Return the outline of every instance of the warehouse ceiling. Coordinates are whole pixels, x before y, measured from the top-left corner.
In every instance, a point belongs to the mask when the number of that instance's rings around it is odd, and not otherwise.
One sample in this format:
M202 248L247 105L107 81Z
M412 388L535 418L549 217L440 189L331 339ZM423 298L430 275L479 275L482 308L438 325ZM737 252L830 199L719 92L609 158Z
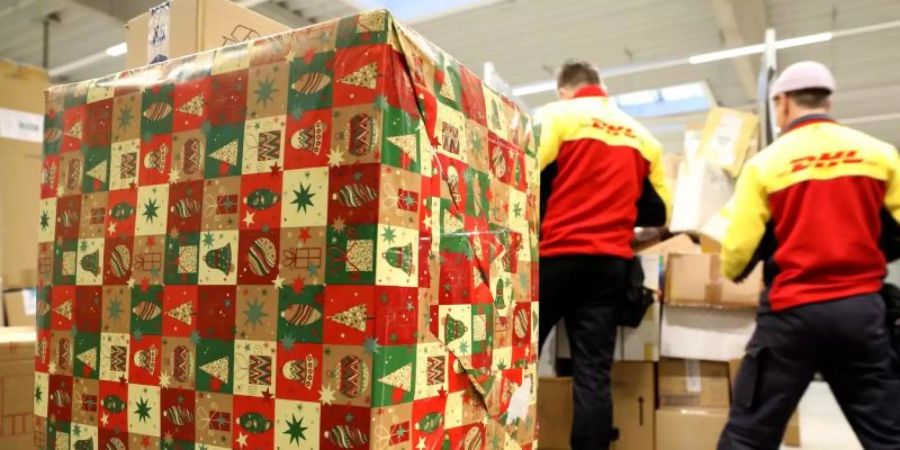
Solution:
M778 50L779 66L811 58L831 66L840 86L835 98L835 116L878 137L900 145L900 52L895 48L900 39L900 0L633 0L626 2L600 0L457 0L438 2L444 9L416 7L410 0L241 0L255 10L291 26L300 27L378 5L390 5L417 30L479 73L486 62L492 62L503 79L513 86L526 86L551 80L553 69L569 57L595 61L609 77L606 81L611 93L625 93L704 81L712 97L722 106L753 109L760 58L759 54L693 65L686 59L694 55L760 43L767 28L775 29L778 40L832 32L835 38L825 42ZM105 56L105 49L124 41L123 22L158 2L153 0L7 0L0 3L0 56L35 65L42 65L45 21L49 32L48 66L59 81L88 79L121 70L125 58ZM679 151L685 125L702 120L702 112L642 119L670 150ZM522 97L533 108L554 99L551 91ZM841 36L841 30L857 30L854 36ZM879 26L887 29L876 31L859 28ZM93 56L91 64L78 64Z

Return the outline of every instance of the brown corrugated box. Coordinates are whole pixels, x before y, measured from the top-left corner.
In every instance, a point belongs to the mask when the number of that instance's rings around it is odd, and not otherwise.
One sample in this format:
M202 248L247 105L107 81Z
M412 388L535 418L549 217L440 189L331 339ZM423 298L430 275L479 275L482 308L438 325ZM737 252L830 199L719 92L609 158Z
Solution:
M3 309L5 310L6 324L9 326L17 326L34 327L36 322L36 312L37 304L35 291L32 289L26 289L22 290L8 291L3 294Z
M289 27L228 0L173 0L171 4L169 28L169 58L174 58L286 31ZM149 12L129 20L126 25L126 40L128 48L125 64L126 70L149 64L147 46L150 17Z
M611 445L611 450L646 450L654 448L655 428L655 387L654 364L650 362L617 362L613 365L611 377L611 384L614 409L614 425L619 431L619 439Z
M0 327L0 449L21 449L34 448L32 432L34 395L34 358L35 332L34 328L20 327Z
M611 374L611 385L614 408L614 427L619 428L620 439L612 444L611 450L650 450L654 449L655 407L655 389L654 366L653 362L614 362ZM572 379L568 377L542 377L539 382L538 391L539 443L540 450L550 449L557 450L570 449L569 440L573 419Z
M661 407L721 407L726 408L730 406L730 388L729 367L728 363L692 360L672 359L661 359L658 365L658 389L659 403Z
M690 236L684 234L680 234L648 247L641 249L638 253L642 255L652 255L657 254L665 257L672 253L685 254L698 254L701 250L700 246L694 243Z
M742 283L736 283L722 277L719 256L714 254L670 254L666 267L665 300L666 304L681 306L694 306L736 309L752 309L757 308L762 287L762 267L758 266Z
M41 143L8 138L0 136L0 212L0 274L4 288L33 287L37 281L37 254L41 161ZM20 65L6 60L0 60L0 109L42 115L44 111L43 91L50 85L46 71L37 67Z
M727 422L728 408L662 408L656 411L656 450L715 450L722 431Z
M569 448L569 439L573 418L572 380L570 377L540 377L538 387L538 421L539 429L538 433L539 449L548 449L561 450Z

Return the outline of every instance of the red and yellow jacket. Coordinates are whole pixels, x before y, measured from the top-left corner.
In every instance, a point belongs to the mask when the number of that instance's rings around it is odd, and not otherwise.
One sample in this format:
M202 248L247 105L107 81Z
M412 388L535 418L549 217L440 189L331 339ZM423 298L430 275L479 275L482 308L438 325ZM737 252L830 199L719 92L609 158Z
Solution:
M661 145L646 129L611 103L600 86L592 85L580 89L573 99L552 103L542 108L538 115L541 133L539 156L541 172L541 226L540 257L570 255L602 255L630 258L634 255L631 246L635 226L662 226L668 221L671 203L669 191L665 184L661 161Z
M886 274L885 231L895 234L900 216L900 158L893 146L834 122L825 116L815 115L799 119L772 145L749 161L738 180L734 197L727 214L730 224L723 242L722 259L724 276L737 280L751 270L758 260L765 262L765 277L768 287L768 307L776 311L807 304L879 292Z

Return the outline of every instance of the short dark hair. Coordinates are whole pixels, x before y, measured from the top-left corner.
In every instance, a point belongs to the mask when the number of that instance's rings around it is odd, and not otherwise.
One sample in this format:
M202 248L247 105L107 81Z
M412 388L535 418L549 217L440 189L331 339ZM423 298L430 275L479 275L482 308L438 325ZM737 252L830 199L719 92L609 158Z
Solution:
M812 109L822 108L827 106L831 93L828 89L818 88L810 88L787 92L786 95L790 98L800 107Z
M600 77L599 72L594 65L586 61L568 60L560 67L557 78L557 87L572 87L587 84L600 84Z

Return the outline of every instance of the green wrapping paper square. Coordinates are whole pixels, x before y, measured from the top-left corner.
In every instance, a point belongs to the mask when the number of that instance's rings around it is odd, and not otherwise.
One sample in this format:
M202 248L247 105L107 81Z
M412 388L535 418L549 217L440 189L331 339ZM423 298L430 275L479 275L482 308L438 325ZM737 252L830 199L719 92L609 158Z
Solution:
M535 137L530 118L512 102L483 85L473 73L380 10L48 91L41 210L39 319L35 408L38 445L50 449L482 449L535 449L537 332L537 170Z

